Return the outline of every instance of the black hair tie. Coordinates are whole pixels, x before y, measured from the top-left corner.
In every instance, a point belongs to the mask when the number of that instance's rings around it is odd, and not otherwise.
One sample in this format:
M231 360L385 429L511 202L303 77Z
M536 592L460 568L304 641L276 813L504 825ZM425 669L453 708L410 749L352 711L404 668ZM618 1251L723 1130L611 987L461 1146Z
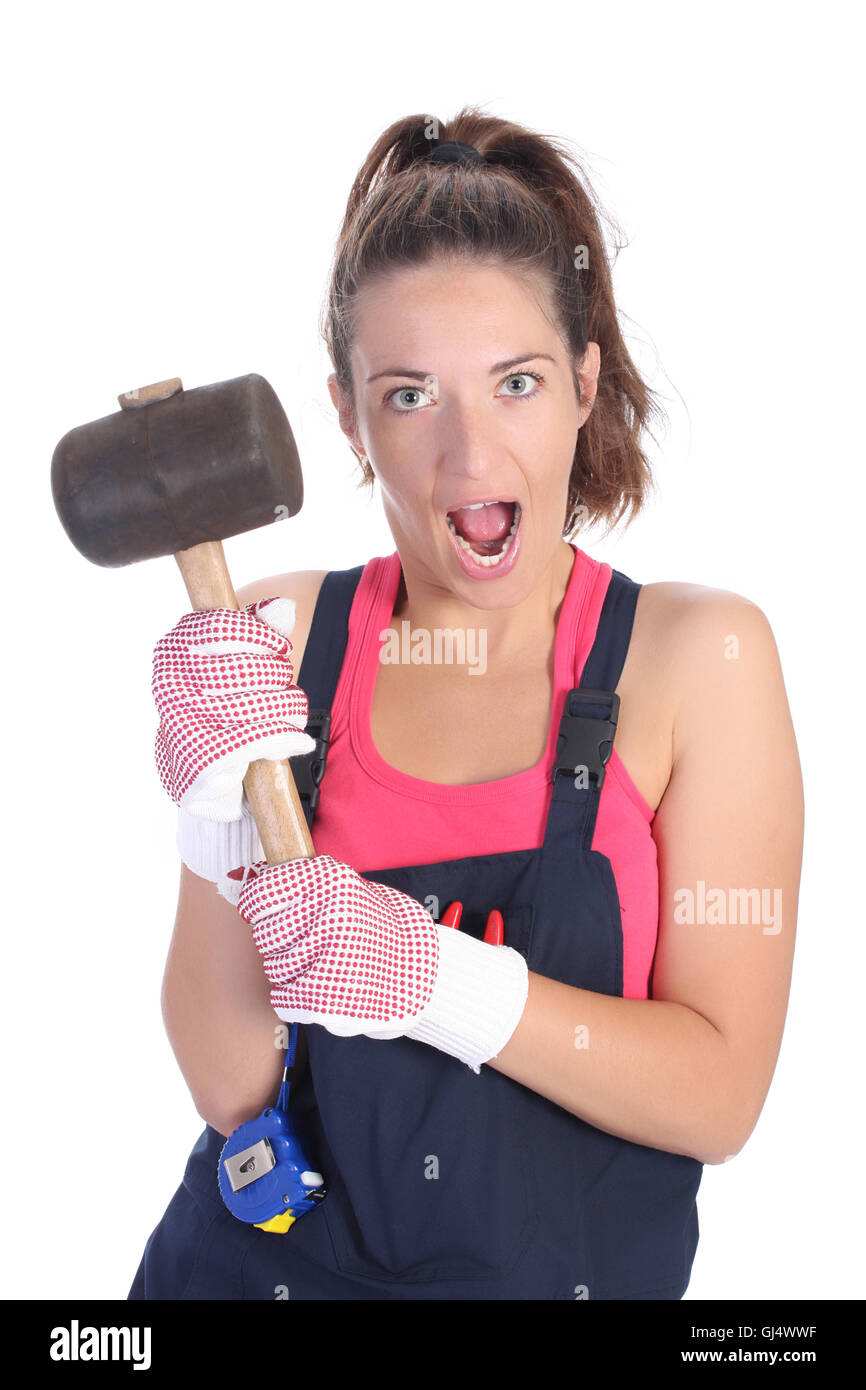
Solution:
M435 147L430 156L431 161L441 163L461 163L479 165L484 165L488 163L485 157L472 145L457 141L447 141Z

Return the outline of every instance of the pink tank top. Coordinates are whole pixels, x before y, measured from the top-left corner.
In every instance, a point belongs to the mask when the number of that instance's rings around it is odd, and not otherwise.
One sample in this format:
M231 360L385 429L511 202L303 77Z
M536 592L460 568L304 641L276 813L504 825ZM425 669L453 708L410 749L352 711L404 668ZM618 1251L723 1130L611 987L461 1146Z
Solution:
M372 698L382 644L379 635L391 620L401 575L400 554L373 558L365 565L350 612L347 646L333 704L327 770L312 832L316 854L330 854L362 872L478 855L541 847L553 787L548 778L567 689L577 686L594 639L612 568L572 545L576 557L559 615L555 643L555 680L551 728L544 757L534 767L496 781L452 786L412 777L385 763L373 743L370 726ZM658 872L656 846L650 830L654 812L634 785L614 746L602 788L592 848L609 858L617 887L623 928L623 997L647 998L658 927Z

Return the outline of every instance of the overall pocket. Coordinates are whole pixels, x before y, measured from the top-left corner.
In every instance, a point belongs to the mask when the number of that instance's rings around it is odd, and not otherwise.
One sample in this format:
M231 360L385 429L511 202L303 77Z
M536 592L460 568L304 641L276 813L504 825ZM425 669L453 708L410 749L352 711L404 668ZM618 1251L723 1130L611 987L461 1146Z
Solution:
M513 1269L527 1248L537 1216L530 1201L530 1170L524 1106L525 1088L490 1067L478 1073L445 1052L410 1039L339 1038L316 1026L307 1030L310 1065L322 1134L334 1162L324 1169L328 1193L318 1212L298 1222L299 1251L305 1247L303 1221L324 1217L339 1271L377 1281L418 1282L489 1279ZM503 916L505 944L529 956L534 913L531 904L509 907L503 887L488 880L476 900L499 908ZM470 883L450 882L439 908L456 898L463 901L473 936L482 934L484 917L470 907ZM424 902L423 884L413 877L411 890L403 871L388 871L387 882Z
M342 1108L354 1139L320 1209L330 1232L339 1269L346 1273L400 1282L488 1278L508 1271L522 1255L531 1232L527 1145L516 1082L486 1067L477 1076L465 1064L426 1045L401 1038L385 1042L362 1038L336 1040L341 1056L332 1048L330 1062L339 1066L339 1079L329 1084L327 1104ZM385 1055L371 1056L373 1047Z

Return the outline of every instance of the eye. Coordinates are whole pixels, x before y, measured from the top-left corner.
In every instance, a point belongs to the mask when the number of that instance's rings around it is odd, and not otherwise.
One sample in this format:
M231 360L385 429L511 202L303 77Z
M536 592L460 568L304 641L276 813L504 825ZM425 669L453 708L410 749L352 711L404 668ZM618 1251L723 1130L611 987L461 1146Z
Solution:
M544 378L541 374L530 371L511 373L505 380L505 385L510 386L514 384L533 380L537 383L543 382ZM520 391L506 391L505 394L517 399L535 398L537 391L522 390Z
M386 401L391 403L402 397L414 397L416 401L410 401L408 405L391 405L400 413L415 413L417 402L424 398L431 399L428 394L420 388L411 386L407 386L394 389L386 395Z
M386 395L385 399L390 407L400 413L417 413L425 401L430 402L432 398L429 393L416 386L407 385L395 388ZM516 383L525 385L532 381L540 385L545 379L542 374L532 371L510 373L503 384L510 386ZM533 399L539 394L537 390L518 390L514 391L508 390L504 394L516 399Z

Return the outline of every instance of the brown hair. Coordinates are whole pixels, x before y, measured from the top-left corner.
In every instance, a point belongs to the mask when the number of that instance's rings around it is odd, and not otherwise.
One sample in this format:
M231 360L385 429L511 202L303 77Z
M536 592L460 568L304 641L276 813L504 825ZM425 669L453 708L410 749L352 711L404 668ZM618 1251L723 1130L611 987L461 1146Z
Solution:
M371 277L440 257L459 257L514 266L546 285L551 293L558 327L574 360L582 356L590 340L599 343L601 360L596 401L578 435L570 479L563 537L572 533L582 517L588 525L602 519L612 529L629 510L628 525L640 511L654 480L640 438L652 418L667 418L655 394L640 376L625 345L614 300L603 229L608 228L617 255L623 244L619 226L602 208L579 159L561 143L512 122L483 114L478 107L464 107L451 122L441 124L431 117L412 115L395 122L378 138L353 183L335 251L320 327L339 384L354 408L351 357L355 327L355 295ZM435 144L453 140L473 145L488 161L487 165L430 161ZM369 463L357 454L364 476L359 486L374 484Z

